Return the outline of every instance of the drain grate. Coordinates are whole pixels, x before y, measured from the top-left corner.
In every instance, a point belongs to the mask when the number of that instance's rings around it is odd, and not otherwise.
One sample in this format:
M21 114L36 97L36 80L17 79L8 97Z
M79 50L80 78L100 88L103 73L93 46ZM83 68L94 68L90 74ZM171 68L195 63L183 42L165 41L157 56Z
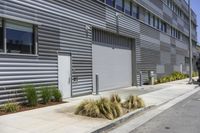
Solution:
M169 127L165 127L165 129L169 130L171 128Z

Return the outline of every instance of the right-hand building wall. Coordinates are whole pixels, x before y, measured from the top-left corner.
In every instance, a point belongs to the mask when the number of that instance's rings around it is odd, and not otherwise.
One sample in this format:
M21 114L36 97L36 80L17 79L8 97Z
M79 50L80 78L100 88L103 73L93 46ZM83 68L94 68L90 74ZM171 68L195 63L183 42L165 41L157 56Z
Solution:
M172 73L174 71L179 71L185 73L189 73L189 19L188 6L185 0L137 0L135 1L140 7L139 13L140 19L145 23L140 23L140 60L137 66L139 70L143 71L143 77L144 83L148 78L148 71L153 69L158 77L168 74ZM191 27L192 29L193 57L193 70L196 71L195 62L199 55L199 49L197 49L197 33L196 29L197 25L196 15L192 10L192 17L191 15L192 25ZM161 32L156 32L157 29Z

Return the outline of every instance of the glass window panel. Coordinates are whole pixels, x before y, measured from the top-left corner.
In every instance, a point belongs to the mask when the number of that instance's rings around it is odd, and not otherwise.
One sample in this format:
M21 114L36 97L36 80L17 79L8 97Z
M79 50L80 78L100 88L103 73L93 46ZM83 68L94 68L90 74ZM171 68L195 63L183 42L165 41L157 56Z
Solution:
M136 18L139 19L140 17L140 9L138 5L137 8L137 13Z
M2 23L2 19L0 17L0 52L3 52L4 50L3 36L3 30Z
M157 29L160 29L160 21L158 17L157 20Z
M167 33L167 25L168 24L164 23L164 32Z
M153 16L154 15L150 14L150 23L152 27L153 25Z
M131 15L132 15L132 10L131 12L132 6L131 8L132 4L130 1L131 0L125 0L124 10L126 14Z
M106 0L106 4L107 4L113 7L115 6L114 0Z
M155 19L155 27L157 27L158 23L156 16Z
M148 12L148 24L151 25L151 17L150 19L151 15L150 12L149 14Z
M116 9L120 10L121 11L125 10L123 8L123 0L115 0Z
M157 26L156 25L155 20L155 16L153 14L153 27Z
M148 25L148 12L145 12L144 20L146 24L147 23Z
M137 9L137 5L134 3L132 3L132 13L133 17L137 18L138 10Z
M15 53L30 54L34 54L35 49L34 44L34 38L33 25L28 24L14 21L6 21L6 38L7 52L10 53Z
M164 26L162 20L161 23L161 31L164 31Z

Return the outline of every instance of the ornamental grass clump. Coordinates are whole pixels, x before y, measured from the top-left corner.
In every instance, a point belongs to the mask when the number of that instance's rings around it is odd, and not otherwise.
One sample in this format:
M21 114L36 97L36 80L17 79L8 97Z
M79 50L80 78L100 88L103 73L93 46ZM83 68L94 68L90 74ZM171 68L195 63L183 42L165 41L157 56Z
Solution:
M28 103L29 106L37 106L38 102L38 99L36 89L35 90L34 86L30 85L28 85L24 87L25 96L26 96Z
M113 120L114 118L111 108L111 103L109 99L105 98L101 98L98 102L98 106L101 113L103 117L109 119L109 120Z
M132 96L132 95L128 97L126 101L122 104L124 108L131 110L129 109L135 109L144 107L145 105L143 100L137 96Z
M100 117L100 111L98 106L97 101L93 100L84 100L84 101L80 103L80 104L76 109L75 114L80 115L92 117Z
M112 94L110 98L110 101L113 102L121 103L121 99L119 95L117 94Z
M20 105L14 102L8 102L4 104L2 108L3 111L7 113L13 113L19 111L20 107Z
M116 118L120 117L123 113L123 112L122 108L121 103L115 102L111 102L111 105L110 105L113 117Z
M98 118L105 118L111 120L112 120L119 117L128 109L132 109L141 108L145 106L144 103L144 101L140 98L136 96L129 96L129 98L123 103L121 103L121 99L118 94L114 94L109 98L105 98L103 97L98 100L85 100L79 104L79 105L76 109L75 114L80 115ZM123 107L125 108L127 109L123 109Z
M145 104L143 99L139 97L137 97L137 108L141 108L145 107Z
M122 115L123 112L122 109L121 103L115 102L117 101L112 102L107 98L101 98L98 100L85 100L82 102L80 104L76 109L75 114L80 115L92 117L97 118L106 118L110 120L112 120Z
M123 107L127 109L136 109L137 107L137 96L131 96L133 95L129 96L125 102L123 103Z

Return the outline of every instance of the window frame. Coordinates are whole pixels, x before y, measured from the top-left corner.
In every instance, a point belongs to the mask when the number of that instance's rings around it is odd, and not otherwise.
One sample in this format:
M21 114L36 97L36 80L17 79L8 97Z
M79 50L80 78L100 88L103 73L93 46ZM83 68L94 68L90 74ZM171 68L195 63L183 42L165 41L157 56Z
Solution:
M3 49L1 53L0 51L0 54L12 55L27 56L38 56L38 25L34 24L21 21L12 19L2 18L1 17L2 22L3 34ZM27 54L29 53L25 54L27 53L11 53L7 52L7 44L6 29L6 20L15 21L16 21L20 23L24 23L31 24L33 27L32 26L33 30L33 41L32 39L34 47L33 53Z
M1 33L0 39L0 43L3 43L1 44L0 45L2 45L2 49L0 49L0 53L3 52L4 52L4 32L3 23L3 19L1 17L0 19L1 27L0 25L1 29L0 31ZM1 41L1 39L2 39L2 40Z

